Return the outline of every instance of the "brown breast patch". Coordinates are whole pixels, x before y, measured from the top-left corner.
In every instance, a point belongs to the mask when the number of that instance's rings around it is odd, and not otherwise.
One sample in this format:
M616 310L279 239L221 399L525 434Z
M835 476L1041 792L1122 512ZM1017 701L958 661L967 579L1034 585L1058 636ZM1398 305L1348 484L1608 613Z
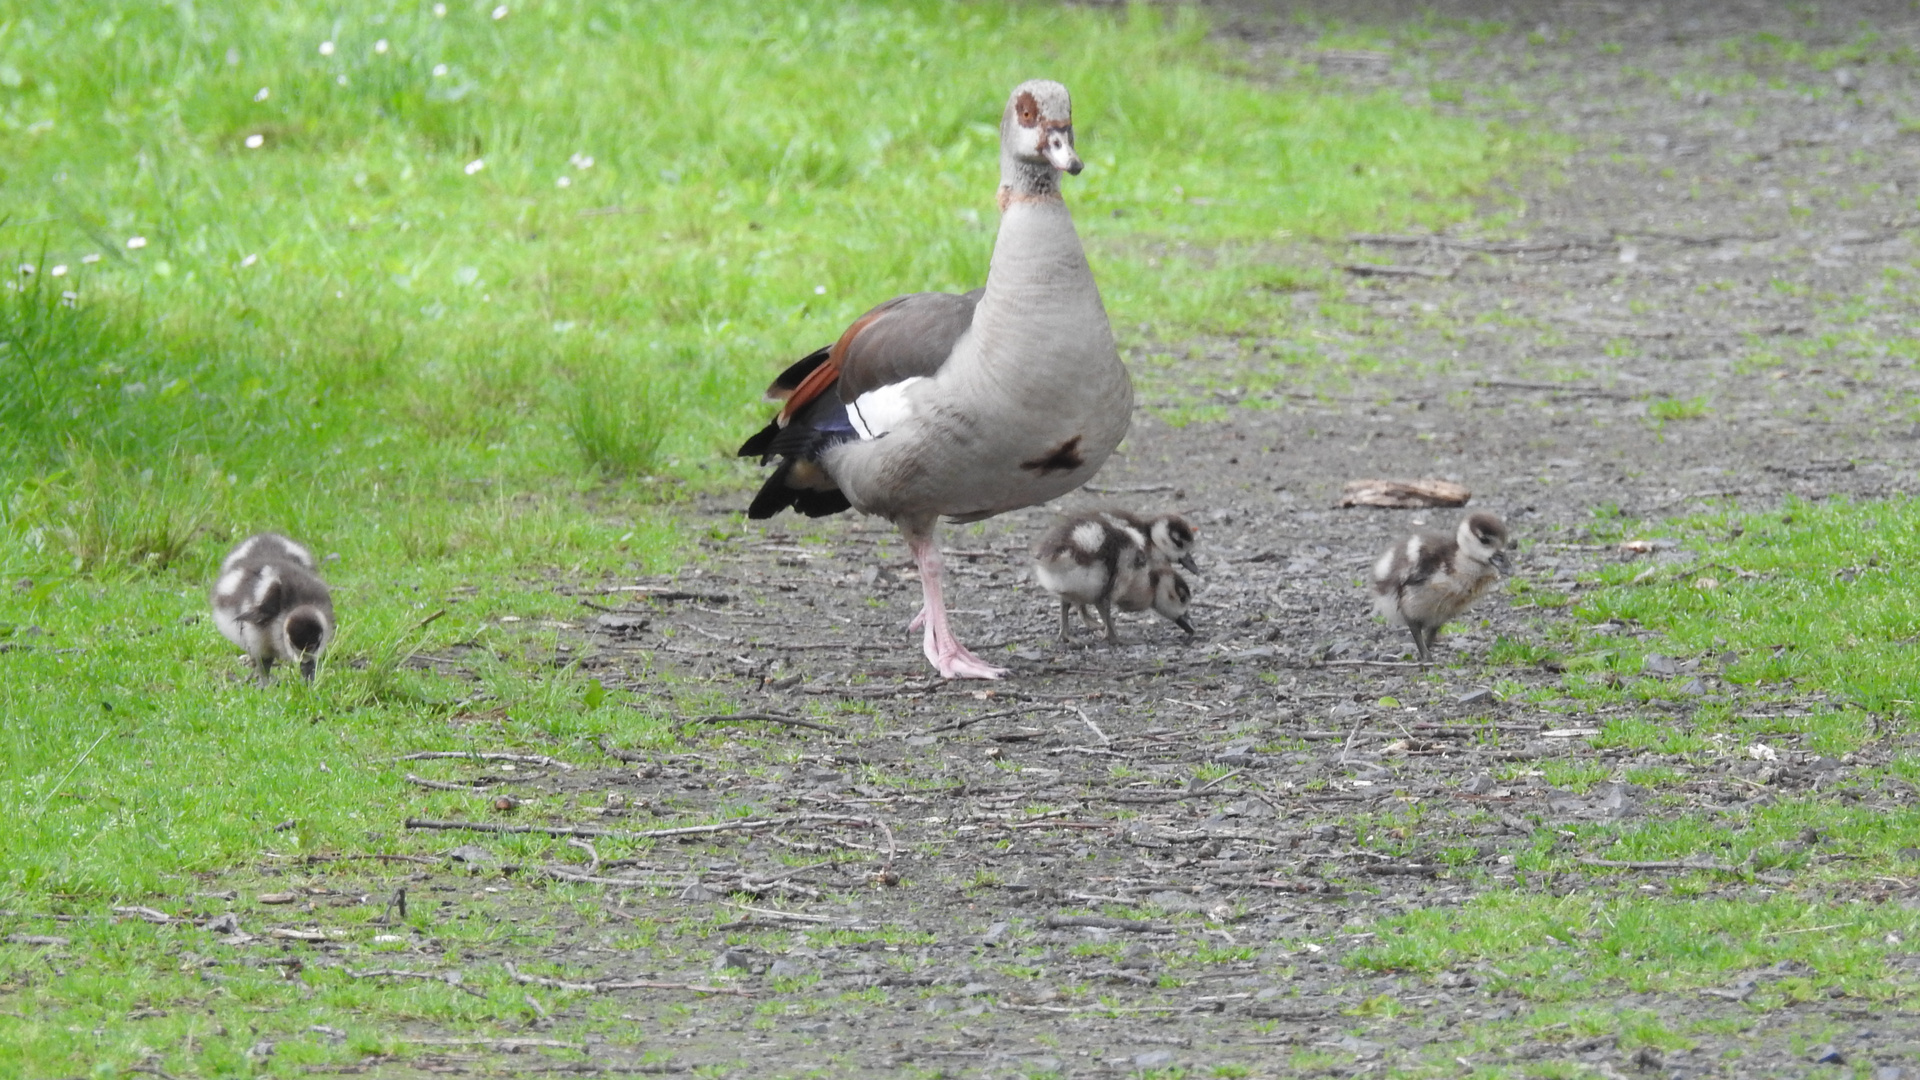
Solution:
M1021 463L1020 467L1044 475L1050 475L1055 472L1070 472L1082 467L1086 461L1078 449L1082 436L1076 435L1053 449L1041 457Z

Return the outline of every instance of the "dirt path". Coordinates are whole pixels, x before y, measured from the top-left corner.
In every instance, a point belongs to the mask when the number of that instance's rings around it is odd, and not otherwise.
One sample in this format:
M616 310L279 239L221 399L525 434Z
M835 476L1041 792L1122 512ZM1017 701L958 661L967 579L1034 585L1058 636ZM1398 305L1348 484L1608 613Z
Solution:
M1496 636L1538 642L1557 614L1499 597L1440 639L1445 667L1427 674L1396 663L1406 641L1366 618L1362 569L1394 534L1455 515L1329 509L1344 479L1449 475L1512 523L1525 546L1521 575L1550 594L1617 552L1588 535L1598 509L1653 521L1712 499L1893 493L1914 483L1913 289L1887 270L1911 273L1920 155L1915 67L1886 60L1891 46L1920 39L1920 19L1904 5L1826 5L1804 18L1767 5L1699 4L1441 8L1426 30L1394 5L1343 5L1344 17L1403 28L1390 50L1325 52L1296 20L1223 7L1224 34L1248 40L1259 65L1320 64L1328 78L1419 93L1458 86L1466 112L1558 129L1581 141L1560 186L1531 182L1505 248L1468 240L1338 246L1302 257L1402 270L1356 280L1362 320L1301 297L1289 336L1390 374L1250 396L1238 389L1272 359L1267 347L1210 341L1138 419L1124 453L1097 480L1113 502L1186 511L1204 530L1196 641L1140 618L1118 651L1054 641L1051 605L1022 577L1041 510L946 534L965 640L1008 647L1016 677L1000 685L938 684L904 628L919 596L903 546L881 522L784 520L713 544L703 565L658 586L697 595L610 617L595 638L601 677L685 702L699 694L834 730L739 721L739 739L638 767L603 760L573 772L525 775L525 790L607 809L604 828L739 812L773 824L663 841L636 860L570 863L566 872L673 889L605 887L600 914L476 894L475 915L535 912L554 944L468 949L463 960L556 961L601 977L726 986L751 997L644 988L597 994L570 1014L626 1018L576 1068L711 1067L736 1076L1106 1076L1180 1067L1195 1075L1459 1071L1458 1063L1697 1075L1768 1073L1814 1070L1807 1045L1842 1036L1850 1061L1892 1063L1920 1057L1920 1025L1843 998L1786 1006L1758 1019L1739 999L1590 988L1582 1000L1621 1017L1640 1011L1726 1021L1686 1053L1522 1024L1533 1003L1483 964L1417 975L1343 965L1382 916L1458 905L1487 890L1585 888L1592 879L1515 881L1512 859L1558 823L1746 805L1732 758L1697 768L1682 806L1638 807L1635 792L1601 783L1579 797L1553 790L1529 764L1573 759L1610 768L1661 760L1563 735L1629 710L1544 713L1481 691L1555 683L1554 672L1489 660ZM1822 71L1803 59L1858 39L1863 17L1882 28L1871 58ZM1776 790L1805 791L1837 767L1788 745ZM1152 407L1226 404L1217 420L1170 428ZM1744 693L1690 662L1679 673L1718 701ZM1729 877L1718 896L1766 895L1770 882ZM1502 33L1447 22L1455 16L1505 19ZM703 508L724 528L737 500ZM419 887L468 891L452 873ZM665 928L636 938L638 915Z

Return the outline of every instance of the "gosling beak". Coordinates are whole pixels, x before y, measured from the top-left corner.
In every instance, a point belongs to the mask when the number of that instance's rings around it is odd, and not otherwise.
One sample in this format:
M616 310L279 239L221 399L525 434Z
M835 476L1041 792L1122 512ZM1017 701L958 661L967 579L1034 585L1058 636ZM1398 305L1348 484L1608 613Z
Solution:
M303 657L300 662L300 670L304 679L310 683L314 680L317 663L317 657Z
M1176 626L1177 626L1190 636L1194 635L1196 631L1189 619L1184 615L1174 620Z
M1495 553L1491 560L1492 565L1504 576L1511 575L1512 571L1511 557L1507 551L1503 549Z
M1050 162L1058 169L1072 175L1078 175L1084 167L1082 162L1075 151L1071 127L1050 129L1047 133L1043 152Z
M1193 574L1197 575L1202 573L1192 553L1190 552L1183 555L1178 564Z

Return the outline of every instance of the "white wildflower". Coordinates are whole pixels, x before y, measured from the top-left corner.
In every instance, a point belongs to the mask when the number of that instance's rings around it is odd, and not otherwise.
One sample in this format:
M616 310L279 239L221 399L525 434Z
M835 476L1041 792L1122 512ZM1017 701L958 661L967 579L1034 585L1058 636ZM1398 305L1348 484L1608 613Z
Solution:
M141 236L132 236L126 242L126 247L135 250L143 248L147 245L147 241L145 237Z
M37 268L34 264L28 263L19 264L18 271L22 276L31 276L37 272Z
M264 135L256 133L248 136L244 141L244 145L250 149L256 149L261 147L264 143Z
M485 166L484 159L477 158L467 164L464 169L465 173L470 176L479 173Z
M330 41L323 41L318 47L319 54L323 56L332 56L335 50L335 43Z
M447 6L443 3L434 3L432 10L433 15L437 18L444 18L447 13Z
M256 93L253 97L254 102L264 102L270 97L270 88L263 86Z
M826 285L816 285L814 288L815 295L825 295L827 291Z
M579 153L575 153L569 156L569 163L573 165L576 169L584 170L592 168L594 164L594 157Z
M239 264L239 268L246 268L255 264L259 258L257 254L249 254L242 259Z
M448 67L444 62L436 65L432 68L432 75L435 77L444 77L448 72Z
M375 54L385 54L389 49L389 44L388 40L383 38L376 41L374 48Z
M494 8L492 12L492 18L497 21L505 18L509 13L509 9L507 5L502 4Z
M556 179L556 186L563 189L571 186L571 179L564 174Z
M52 277L60 277L66 275L69 269L67 265L63 264L57 264L51 268L50 273Z
M103 257L98 253L89 253L80 259L83 264L90 264L98 262Z

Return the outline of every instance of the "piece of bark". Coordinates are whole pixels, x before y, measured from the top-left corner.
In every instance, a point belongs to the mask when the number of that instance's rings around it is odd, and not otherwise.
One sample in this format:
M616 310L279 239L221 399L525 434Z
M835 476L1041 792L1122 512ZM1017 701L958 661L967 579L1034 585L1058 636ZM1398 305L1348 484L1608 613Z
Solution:
M1376 479L1365 479L1346 482L1338 507L1364 506L1399 509L1463 506L1471 499L1471 492L1462 485L1439 479L1425 479L1414 481L1396 481Z

